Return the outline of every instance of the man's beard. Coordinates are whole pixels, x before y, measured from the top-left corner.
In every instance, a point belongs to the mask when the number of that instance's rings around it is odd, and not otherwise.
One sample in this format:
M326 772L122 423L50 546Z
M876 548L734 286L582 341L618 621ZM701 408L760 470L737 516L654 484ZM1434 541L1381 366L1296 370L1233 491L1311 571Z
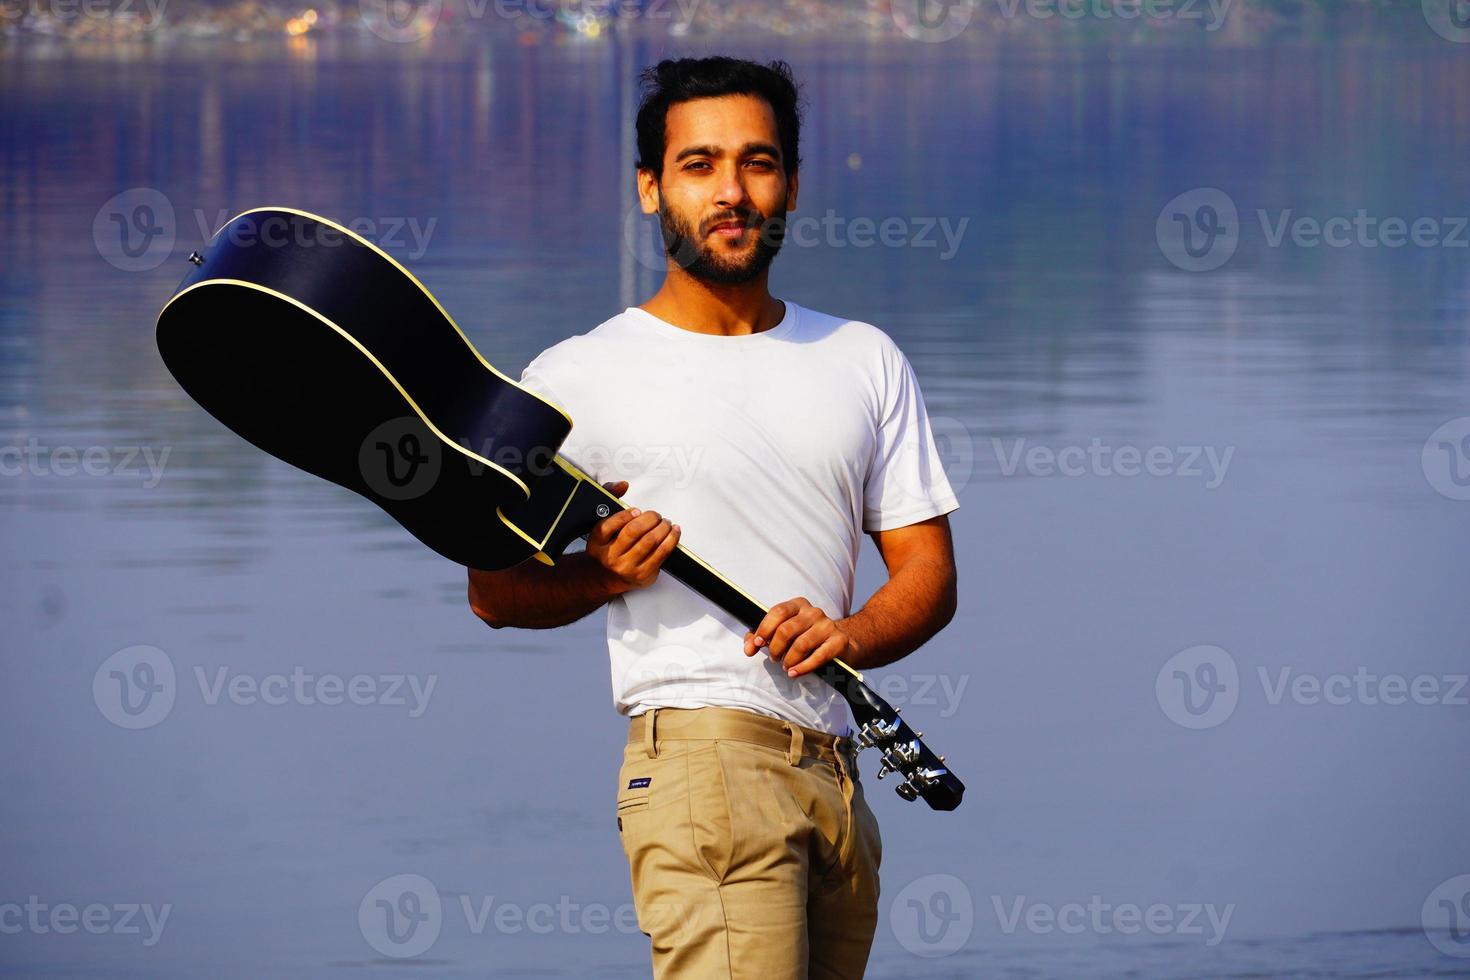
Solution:
M729 220L742 220L749 224L751 218L759 219L747 234L755 234L755 247L746 257L733 259L724 257L701 235L692 223L682 220L667 209L660 194L659 210L660 224L666 254L691 277L710 284L737 285L748 283L763 273L780 250L784 237L787 210L784 199L776 216L768 217L751 208L745 215L729 216Z

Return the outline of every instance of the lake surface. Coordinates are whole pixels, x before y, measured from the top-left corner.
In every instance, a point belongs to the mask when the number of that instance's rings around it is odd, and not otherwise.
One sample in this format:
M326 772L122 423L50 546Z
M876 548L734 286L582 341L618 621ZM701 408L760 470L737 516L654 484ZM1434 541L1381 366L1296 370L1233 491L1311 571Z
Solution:
M732 43L719 49L791 60L808 94L799 217L812 220L774 264L774 294L882 326L913 361L962 506L953 516L963 601L957 619L920 653L869 678L925 730L970 788L955 814L904 804L862 766L886 846L872 977L1448 976L1470 974L1470 809L1469 604L1470 340L1470 48L1436 40L1413 46L1150 47L1109 44ZM244 444L183 396L157 356L152 323L196 249L227 216L256 205L291 205L353 223L414 269L492 362L513 375L538 351L648 297L660 281L651 228L632 214L631 127L636 69L674 50L666 40L595 44L384 46L329 44L180 46L96 56L49 45L0 50L0 422L5 672L0 694L0 971L46 977L646 976L612 809L624 725L611 708L602 612L556 632L488 631L466 608L464 571L432 555L358 497L293 470ZM374 924L378 900L438 931L416 956ZM869 547L856 593L865 598L883 579ZM356 700L313 693L359 677Z

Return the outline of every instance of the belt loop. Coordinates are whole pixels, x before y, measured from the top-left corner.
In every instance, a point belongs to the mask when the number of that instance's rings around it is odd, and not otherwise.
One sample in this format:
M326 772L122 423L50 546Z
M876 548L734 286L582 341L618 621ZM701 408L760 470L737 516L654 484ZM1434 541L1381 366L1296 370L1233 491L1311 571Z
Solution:
M650 759L657 758L657 747L655 737L655 721L658 708L650 708L645 713L646 718L645 722L644 743L646 754Z
M800 762L804 745L804 737L801 727L794 723L788 721L783 723L791 730L791 741L787 756L788 763L793 766L798 766Z

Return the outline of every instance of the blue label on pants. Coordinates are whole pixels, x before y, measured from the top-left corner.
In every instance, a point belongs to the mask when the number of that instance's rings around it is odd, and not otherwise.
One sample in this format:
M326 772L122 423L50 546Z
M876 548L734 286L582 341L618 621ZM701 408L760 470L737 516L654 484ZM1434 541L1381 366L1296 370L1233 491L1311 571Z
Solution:
M628 789L639 788L643 788L649 786L651 782L651 777L643 777L631 779L628 785Z

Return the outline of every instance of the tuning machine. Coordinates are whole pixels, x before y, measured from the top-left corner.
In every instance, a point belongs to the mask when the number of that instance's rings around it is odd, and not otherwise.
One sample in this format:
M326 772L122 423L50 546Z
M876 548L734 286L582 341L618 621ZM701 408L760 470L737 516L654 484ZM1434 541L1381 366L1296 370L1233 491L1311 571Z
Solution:
M856 739L863 748L875 747L888 742L895 738L900 728L901 722L895 718L891 723L880 718L862 725L857 732Z
M896 792L904 799L911 802L917 799L920 794L949 772L945 768L934 769L924 768L911 773L906 781L895 787Z

